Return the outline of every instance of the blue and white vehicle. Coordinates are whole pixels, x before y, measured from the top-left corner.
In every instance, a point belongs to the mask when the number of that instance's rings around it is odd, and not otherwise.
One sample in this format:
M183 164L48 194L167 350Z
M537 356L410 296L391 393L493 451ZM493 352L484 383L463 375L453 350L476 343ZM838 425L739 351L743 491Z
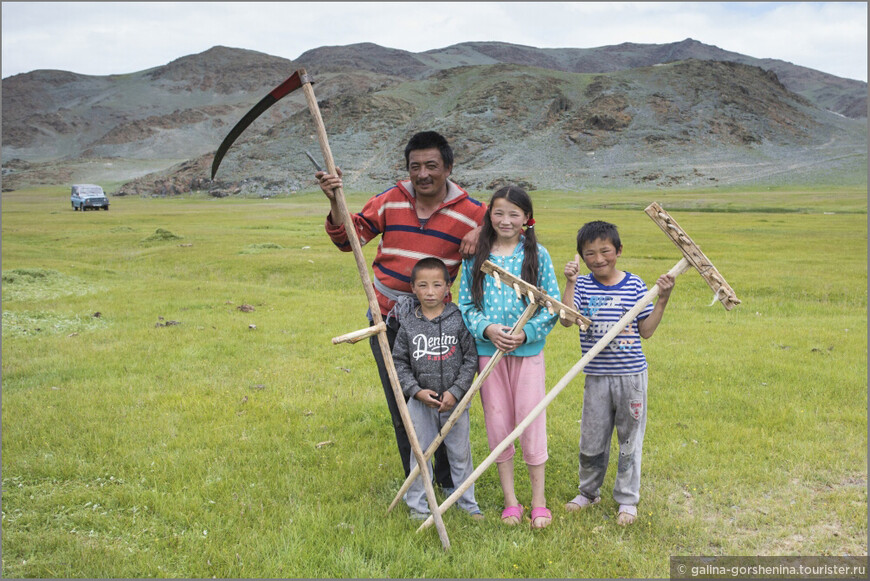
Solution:
M90 184L78 184L71 187L71 204L74 211L81 211L101 208L107 211L109 210L109 201L101 186Z

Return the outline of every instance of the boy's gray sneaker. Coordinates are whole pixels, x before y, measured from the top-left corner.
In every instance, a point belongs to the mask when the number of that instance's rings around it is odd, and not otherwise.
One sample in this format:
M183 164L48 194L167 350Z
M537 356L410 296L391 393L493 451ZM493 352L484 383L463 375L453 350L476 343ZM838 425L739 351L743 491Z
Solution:
M590 499L583 495L579 494L565 505L565 510L571 512L581 510L599 503L600 501L600 496L594 499Z
M473 520L484 520L484 515L481 510L478 508L474 510L469 512L469 514Z
M633 524L637 517L637 507L633 505L620 505L618 511L617 519L616 521L618 525L625 526Z
M425 512L418 511L414 509L409 509L410 512L409 517L413 520L417 520L424 521L428 519L431 513Z

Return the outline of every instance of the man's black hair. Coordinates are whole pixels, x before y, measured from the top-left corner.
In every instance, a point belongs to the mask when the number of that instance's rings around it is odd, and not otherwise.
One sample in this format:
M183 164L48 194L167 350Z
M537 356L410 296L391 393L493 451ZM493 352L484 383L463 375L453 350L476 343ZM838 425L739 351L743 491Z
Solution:
M420 270L426 270L431 269L436 270L441 270L443 274L445 282L449 285L450 283L450 279L449 272L444 262L440 259L436 257L427 257L418 261L413 268L411 274L411 281L412 285L416 281L417 275Z
M620 238L616 225L602 221L593 221L584 224L578 232L577 239L577 252L582 255L584 244L600 239L609 240L613 245L618 252L622 247Z
M429 149L435 148L439 150L443 162L446 168L452 168L454 160L453 151L445 138L440 134L434 131L426 131L417 133L411 137L405 149L404 154L406 162L406 169L409 169L409 158L411 151Z

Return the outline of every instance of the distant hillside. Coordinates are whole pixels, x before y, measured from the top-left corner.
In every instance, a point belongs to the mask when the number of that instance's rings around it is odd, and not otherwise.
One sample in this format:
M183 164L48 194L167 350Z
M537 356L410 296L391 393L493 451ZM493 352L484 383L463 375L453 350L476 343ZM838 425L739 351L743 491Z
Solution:
M458 159L454 177L465 186L483 191L505 181L521 182L533 188L582 188L611 186L701 186L793 177L802 173L837 172L840 167L855 165L866 174L866 126L821 110L783 87L772 73L743 65L692 60L601 75L566 73L513 65L482 65L447 69L434 76L367 93L342 95L321 101L321 109L348 188L375 189L403 176L402 145L420 127L429 127L450 136ZM216 185L199 180L194 189L212 189L216 196L239 190L264 193L310 186L312 170L302 151L309 147L319 155L311 138L314 126L306 109L234 145L221 166ZM156 180L180 192L210 164L211 155ZM155 182L149 177L124 189L130 193L153 190Z
M317 66L330 70L357 70L419 78L431 75L432 71L464 66L495 64L517 64L567 72L586 73L607 73L691 59L710 61L726 61L755 66L772 71L789 90L805 97L820 107L853 118L867 118L867 83L839 77L776 59L760 59L727 51L689 39L680 42L660 45L625 43L619 45L585 49L572 48L544 49L498 42L469 42L415 54L393 49L387 49L370 43L337 47L323 47L306 52L297 60L311 67Z
M61 71L37 71L3 79L3 189L75 179L82 167L112 166L112 181L137 178L119 190L123 194L167 194L201 188L219 196L237 192L270 194L311 186L312 167L302 153L306 148L319 155L301 91L282 100L246 131L226 157L215 184L207 180L211 156L230 128L253 104L297 68L304 66L312 73L336 160L345 169L348 188L377 188L403 174L401 147L413 131L432 128L447 134L457 152L456 178L470 187L484 189L501 180L523 181L531 187L570 188L621 186L715 185L806 174L808 180L840 179L835 174L867 177L867 83L836 77L780 61L755 59L690 40L666 45L627 44L591 49L540 49L501 43L465 43L418 54L369 44L317 48L292 61L248 50L219 47L141 72L100 78Z

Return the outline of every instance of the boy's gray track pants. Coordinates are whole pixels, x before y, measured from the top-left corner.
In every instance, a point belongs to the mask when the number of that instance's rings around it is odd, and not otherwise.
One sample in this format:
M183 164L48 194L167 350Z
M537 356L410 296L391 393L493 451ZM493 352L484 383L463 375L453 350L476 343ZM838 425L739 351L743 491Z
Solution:
M647 417L647 393L648 377L647 370L637 374L628 375L586 376L581 423L581 434L579 446L579 489L581 494L593 500L600 495L600 489L607 471L613 430L616 429L619 446L619 457L613 495L618 504L637 505L640 497L639 493L643 442Z
M447 452L453 482L457 488L470 476L474 469L472 461L470 445L470 421L468 409L466 409L444 439L443 444ZM452 412L440 412L423 404L415 398L408 400L408 408L421 448L424 452L439 433L440 428L446 423ZM405 500L409 508L424 513L430 512L422 481L422 477L418 476L408 489ZM471 513L479 510L474 494L474 483L458 498L457 505L464 510ZM412 452L410 460L411 471L418 465ZM430 460L430 475L432 469Z

